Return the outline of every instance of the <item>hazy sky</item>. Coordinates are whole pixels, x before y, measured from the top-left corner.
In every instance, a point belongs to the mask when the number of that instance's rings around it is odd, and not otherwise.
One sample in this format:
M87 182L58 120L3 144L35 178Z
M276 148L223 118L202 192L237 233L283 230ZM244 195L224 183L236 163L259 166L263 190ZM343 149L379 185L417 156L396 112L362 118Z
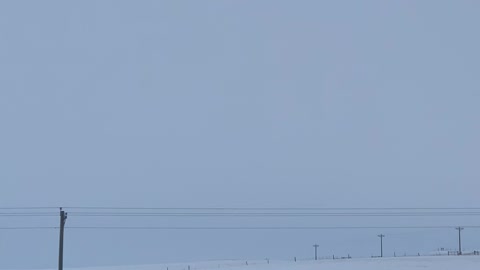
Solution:
M0 206L259 207L479 207L480 113L480 39L478 34L480 2L476 1L188 1L0 1ZM355 254L367 256L377 252L377 231L299 232L163 232L102 232L68 231L65 266L132 264L224 258L283 258L311 256L312 244L319 241L321 254ZM0 231L0 268L56 267L57 231ZM455 248L455 231L425 232L431 238L415 240L420 232L398 232L397 245L410 252L433 249L442 245ZM57 218L20 219L2 218L0 222L19 225L57 224ZM388 220L383 223L433 224L437 220ZM480 223L478 219L445 220L446 224ZM318 219L304 219L300 225L323 225ZM261 220L268 225L282 225L290 221ZM328 223L345 226L352 223L333 219ZM354 221L373 226L376 220ZM163 224L160 219L137 222ZM464 241L468 248L478 247L475 243ZM79 222L72 217L67 224ZM257 221L241 221L252 225Z

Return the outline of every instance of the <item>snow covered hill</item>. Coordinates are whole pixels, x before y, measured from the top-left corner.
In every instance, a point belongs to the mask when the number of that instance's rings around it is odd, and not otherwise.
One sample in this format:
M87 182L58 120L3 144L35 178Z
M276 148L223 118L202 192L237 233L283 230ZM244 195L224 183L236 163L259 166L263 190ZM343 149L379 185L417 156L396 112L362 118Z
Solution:
M184 263L180 264L149 265L137 266L103 267L79 268L74 269L72 268L66 270L168 270L189 270L199 270L203 269L238 270L331 270L409 270L413 269L438 270L455 270L459 269L466 270L475 270L480 269L480 256L434 256L430 257L409 257L360 259L338 260L327 260L303 262L291 262L271 261L269 265L264 261L248 261L248 265L243 261L217 261L193 263L189 264Z

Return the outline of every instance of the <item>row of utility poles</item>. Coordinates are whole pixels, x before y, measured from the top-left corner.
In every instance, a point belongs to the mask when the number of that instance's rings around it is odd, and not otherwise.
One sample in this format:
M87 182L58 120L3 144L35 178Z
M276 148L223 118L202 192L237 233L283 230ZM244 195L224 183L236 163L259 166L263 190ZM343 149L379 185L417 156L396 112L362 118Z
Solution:
M65 225L67 218L67 212L65 212L61 207L60 209L60 225L59 246L58 268L58 270L63 270L63 255L64 237L64 233ZM458 255L462 255L461 238L461 231L465 229L462 227L457 227L456 230L458 230L458 244L459 246L458 251ZM383 257L383 238L386 236L383 234L379 234L378 236L380 239L380 257ZM315 244L313 246L315 250L315 260L318 260L318 253L317 253L319 245Z
M454 229L458 230L458 246L459 244L458 251L458 255L462 255L461 236L461 231L465 229L462 227L457 227ZM380 239L380 257L383 257L383 238L386 236L383 234L379 234L378 236ZM317 251L319 246L320 245L316 244L312 246L315 248L315 260L319 260L318 259Z

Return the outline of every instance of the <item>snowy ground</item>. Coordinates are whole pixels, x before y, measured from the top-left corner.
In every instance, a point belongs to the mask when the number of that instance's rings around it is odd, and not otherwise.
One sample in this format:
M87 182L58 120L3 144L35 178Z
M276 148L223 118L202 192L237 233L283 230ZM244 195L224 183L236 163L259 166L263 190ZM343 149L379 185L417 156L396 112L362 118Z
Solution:
M455 270L459 269L466 270L480 269L480 256L433 256L431 257L413 257L391 258L355 259L343 260L327 260L303 262L291 262L271 261L269 265L264 261L249 261L247 266L245 261L216 261L186 264L187 263L177 264L151 265L137 266L103 267L81 268L65 270L168 270L184 270L188 270L189 264L191 270L211 269L254 270L315 270L319 269L326 270L404 270L416 269L449 270Z

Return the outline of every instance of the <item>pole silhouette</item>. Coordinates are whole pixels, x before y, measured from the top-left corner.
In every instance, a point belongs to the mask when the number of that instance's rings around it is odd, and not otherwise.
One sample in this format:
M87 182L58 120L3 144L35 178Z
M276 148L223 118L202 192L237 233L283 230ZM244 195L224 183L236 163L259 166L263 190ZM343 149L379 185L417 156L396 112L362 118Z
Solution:
M58 270L63 270L63 251L64 233L64 229L67 217L67 213L60 208L60 228L59 245L59 249L58 266Z
M378 238L379 236L381 240L380 243L380 249L381 253L380 257L383 257L383 238L386 236L382 234L378 235Z
M458 255L462 255L461 239L461 231L465 228L461 227L457 227L456 230L458 230L458 240L459 248Z
M317 254L317 249L319 246L320 245L316 244L312 246L315 248L315 260L317 260L318 259Z

